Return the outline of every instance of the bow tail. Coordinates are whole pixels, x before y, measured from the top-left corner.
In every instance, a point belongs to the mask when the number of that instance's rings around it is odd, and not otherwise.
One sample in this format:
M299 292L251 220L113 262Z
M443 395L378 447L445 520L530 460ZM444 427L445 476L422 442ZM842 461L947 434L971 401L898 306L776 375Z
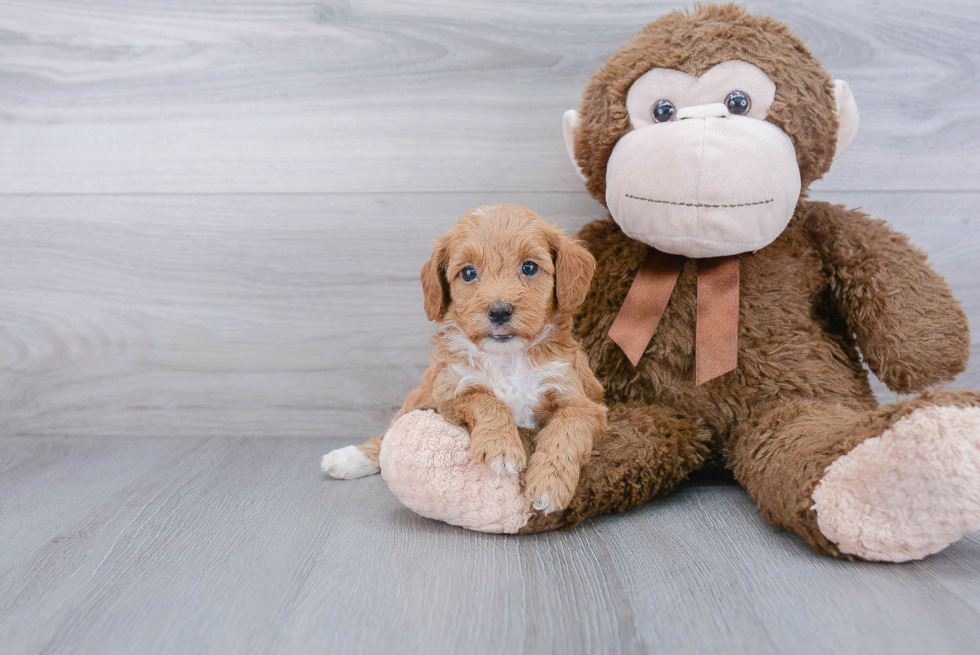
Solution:
M736 368L738 339L740 262L737 256L697 259L698 273L696 340L696 384L700 385Z
M620 346L634 367L638 365L658 326L683 267L686 258L661 252L651 248L628 292L626 298L609 331L609 337Z

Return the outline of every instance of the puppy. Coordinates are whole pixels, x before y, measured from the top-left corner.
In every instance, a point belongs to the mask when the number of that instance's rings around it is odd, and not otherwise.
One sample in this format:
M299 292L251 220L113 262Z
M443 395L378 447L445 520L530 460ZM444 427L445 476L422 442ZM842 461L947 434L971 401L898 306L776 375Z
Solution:
M430 365L419 387L410 394L394 420L415 409L433 408L447 419L465 422L470 431L472 459L501 475L524 474L525 492L535 509L548 513L566 508L572 497L583 465L590 458L594 437L607 428L603 391L572 333L572 314L585 297L596 263L585 249L535 213L523 207L511 204L482 206L463 215L438 242L432 256L421 271L426 317L438 323ZM336 478L354 478L377 473L382 436L361 445L335 450L323 457L322 469ZM529 463L517 427L538 430Z

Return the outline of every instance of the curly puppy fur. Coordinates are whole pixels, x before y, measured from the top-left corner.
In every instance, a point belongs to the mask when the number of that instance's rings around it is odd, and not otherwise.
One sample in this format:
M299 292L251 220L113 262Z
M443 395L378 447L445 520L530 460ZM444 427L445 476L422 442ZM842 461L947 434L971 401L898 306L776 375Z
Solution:
M447 419L470 428L471 457L502 475L516 475L527 468L524 478L525 492L535 508L547 514L566 507L577 485L582 464L588 461L595 436L608 429L602 391L572 333L572 314L585 298L596 262L584 248L533 212L517 205L490 205L469 211L438 241L430 261L423 266L421 276L427 318L438 322L430 364L421 385L410 394L394 420L415 409L434 409ZM377 463L382 436L358 447L366 458ZM538 429L529 460L517 428ZM504 321L499 308L511 313Z
M530 518L524 533L571 526L592 514L629 509L666 491L709 462L722 462L751 493L768 519L801 536L818 552L849 558L819 530L812 494L827 467L868 438L880 435L916 409L931 406L980 407L980 394L969 391L936 391L879 408L869 385L865 362L892 391L908 394L951 379L966 368L970 342L966 317L943 279L929 267L924 254L883 222L843 207L805 200L807 186L828 170L835 151L837 126L831 80L820 64L782 24L730 5L701 7L692 13L674 12L649 25L606 63L585 90L574 150L590 191L600 202L604 199L606 164L615 142L631 128L624 99L631 84L652 67L669 67L697 76L720 62L737 58L760 67L776 84L776 98L766 118L794 141L804 188L793 219L778 240L754 254L741 255L738 369L698 387L694 383L697 266L688 260L654 337L636 368L607 335L649 247L627 237L611 219L595 221L578 234L598 261L591 289L577 315L575 327L595 373L605 387L611 427L599 440L566 512Z

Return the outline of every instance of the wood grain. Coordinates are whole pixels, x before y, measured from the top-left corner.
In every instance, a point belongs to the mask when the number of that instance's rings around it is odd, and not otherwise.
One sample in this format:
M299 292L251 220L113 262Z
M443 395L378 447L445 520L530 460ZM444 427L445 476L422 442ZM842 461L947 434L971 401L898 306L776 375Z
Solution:
M397 504L378 476L356 481L322 480L316 470L318 455L341 440L238 438L105 439L7 439L3 472L16 477L17 497L0 496L3 524L32 524L33 532L18 538L32 547L0 550L0 634L4 653L204 653L208 652L331 653L564 653L973 652L980 633L976 564L980 559L980 538L974 535L927 561L901 566L846 563L811 554L798 539L766 525L746 494L735 485L692 485L626 515L601 517L569 532L523 537L486 536L423 519Z
M430 254L433 241L466 209L490 200L492 196L353 195L342 196L8 197L0 199L0 221L5 237L0 247L0 424L3 434L202 435L345 435L357 440L383 429L425 368L431 329L422 312L418 270ZM580 217L594 209L591 199L580 196L551 198L550 209Z
M560 128L561 112L576 105L589 76L641 26L680 3L595 1L555 2L402 1L320 2L293 0L124 3L117 0L3 0L0 11L0 193L38 193L492 191L578 191L582 186L565 157ZM978 91L980 10L973 0L891 0L886 7L875 1L780 2L748 0L748 9L785 19L834 75L848 80L861 110L861 129L856 142L817 189L978 190L980 131Z
M425 321L417 272L430 253L432 241L467 209L491 201L507 200L525 204L572 231L604 213L598 203L583 194L352 194L233 196L0 196L0 225L5 236L0 246L0 429L5 435L204 436L343 436L354 442L382 431L426 367L432 325ZM980 321L980 263L974 254L980 245L980 225L973 219L977 193L824 193L819 197L860 206L910 232L950 282L974 323ZM979 359L957 382L958 386L980 387Z

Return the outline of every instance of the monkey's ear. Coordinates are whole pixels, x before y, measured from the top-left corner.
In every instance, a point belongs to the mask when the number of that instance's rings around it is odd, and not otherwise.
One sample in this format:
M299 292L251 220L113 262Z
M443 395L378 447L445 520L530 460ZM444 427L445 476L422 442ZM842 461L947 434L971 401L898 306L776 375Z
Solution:
M448 309L450 298L449 284L445 274L446 255L447 251L445 244L442 241L438 242L430 260L423 265L420 274L424 297L424 309L428 320L435 321L442 319Z
M568 109L563 116L563 132L566 149L569 157L576 171L582 180L585 181L586 177L583 173L576 159L574 146L575 138L575 133L580 123L580 118L578 112L573 109Z
M585 300L596 265L595 259L578 241L568 237L556 228L549 238L555 257L555 293L559 311L571 313Z
M836 104L836 111L839 125L834 159L838 158L854 140L858 129L859 119L856 103L847 83L843 80L834 80L834 92Z

